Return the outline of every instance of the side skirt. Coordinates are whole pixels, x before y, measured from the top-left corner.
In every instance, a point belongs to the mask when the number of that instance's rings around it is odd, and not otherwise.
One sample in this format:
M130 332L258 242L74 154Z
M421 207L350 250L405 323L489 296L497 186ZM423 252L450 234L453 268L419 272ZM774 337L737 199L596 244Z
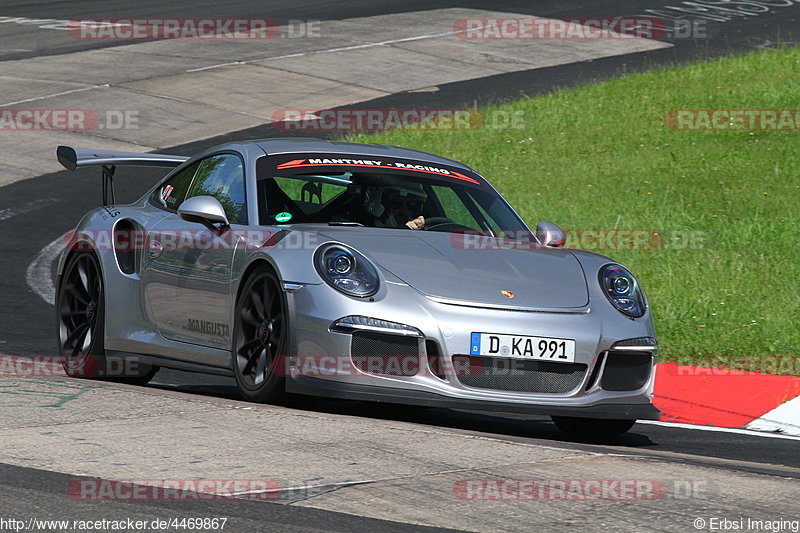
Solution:
M113 357L130 358L146 364L183 371L217 375L228 377L234 377L233 370L229 368L219 367L184 361L169 358L161 356L149 355L136 353L107 350L107 354Z

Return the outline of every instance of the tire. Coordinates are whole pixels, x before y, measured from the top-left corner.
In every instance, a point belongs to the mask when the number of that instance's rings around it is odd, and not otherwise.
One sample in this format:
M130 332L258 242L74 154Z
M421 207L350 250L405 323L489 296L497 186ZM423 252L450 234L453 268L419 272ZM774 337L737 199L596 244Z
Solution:
M236 304L234 319L234 331L232 347L232 366L240 393L246 400L261 403L285 403L290 397L285 391L285 373L282 368L288 342L288 321L283 294L276 276L268 268L259 268L249 275L243 286Z
M637 420L601 419L553 416L552 420L559 429L570 436L582 439L593 439L613 437L624 433L631 429Z
M121 382L143 385L150 381L159 368L142 364L132 364L124 358L107 357L104 346L105 324L105 291L101 266L95 254L87 251L81 251L70 255L58 287L56 303L57 337L59 353L64 369L68 376L75 378L103 378Z

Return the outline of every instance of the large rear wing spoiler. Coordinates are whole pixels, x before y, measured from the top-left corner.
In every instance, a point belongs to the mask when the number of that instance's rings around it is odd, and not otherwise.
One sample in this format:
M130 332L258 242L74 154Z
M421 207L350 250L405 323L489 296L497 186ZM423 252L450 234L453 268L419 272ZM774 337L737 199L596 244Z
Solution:
M117 165L128 166L159 167L175 168L190 158L186 156L129 152L106 150L78 149L67 146L58 146L56 153L59 163L68 170L73 171L77 168L88 166L102 166L103 188L103 205L109 205L108 196L110 191L112 205L114 203L113 180L114 171Z
M128 152L107 150L77 149L67 146L59 146L56 151L58 161L68 170L72 171L79 167L100 165L109 166L123 165L132 166L176 167L190 158L186 156Z

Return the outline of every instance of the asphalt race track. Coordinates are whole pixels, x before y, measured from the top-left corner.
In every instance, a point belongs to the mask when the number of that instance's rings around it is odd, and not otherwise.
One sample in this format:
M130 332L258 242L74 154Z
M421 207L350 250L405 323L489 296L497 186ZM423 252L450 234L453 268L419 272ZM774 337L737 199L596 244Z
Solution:
M478 0L460 1L385 0L367 3L350 0L339 2L300 1L289 4L280 1L234 0L225 4L224 17L267 17L283 23L293 19L333 20L454 7L485 9L489 7L502 11L548 17L607 17L645 15L645 9L663 10L664 6L679 6L680 2L652 0L602 0L588 4L579 0L550 1L544 0L507 0L491 6ZM65 20L78 19L170 17L192 17L197 18L221 16L219 5L212 2L192 3L191 13L187 15L185 3L180 0L160 0L144 3L132 3L121 0L54 3L42 0L32 0L25 2L10 2L3 6L2 16ZM715 34L709 42L693 42L680 47L678 58L697 53L719 54L779 42L791 42L797 35L797 10L779 9L785 2L773 1L775 8L753 10L758 15L734 17L718 26L708 26ZM5 26L0 34L0 51L4 60L70 52L82 49L125 45L114 41L77 41L60 32L42 32L33 24L11 24L0 22Z
M79 506L65 494L64 487L74 478L68 475L0 464L0 489L3 495L3 511L26 515L40 512L41 507L47 506L49 516L57 516L59 520L86 520L86 516L102 516L107 520L141 520L149 522L157 519L168 520L176 517L208 516L212 507L214 516L230 517L229 529L237 532L258 533L265 531L264 523L270 523L270 531L282 531L291 533L310 532L348 532L356 530L375 531L390 533L455 531L450 529L432 528L353 516L353 515L301 508L267 502L245 501L215 502L211 505L207 502L145 502L122 504L110 509L108 502L86 503Z
M317 402L302 407L309 412L327 416L342 416L412 424L419 427L507 442L657 458L661 460L783 478L800 478L799 438L774 438L746 432L729 432L673 427L662 424L637 424L630 433L607 443L582 443L570 441L547 420L432 409L395 408L351 402ZM52 276L54 243L77 222L86 211L100 204L100 178L90 171L70 173L64 171L19 181L0 188L0 325L0 354L45 355L55 353L54 310L47 300L47 275ZM359 104L363 108L411 107L442 108L509 100L628 71L699 58L774 46L778 42L800 41L800 4L711 25L713 36L705 40L674 40L671 47L629 56L623 55L442 84L433 92L400 92ZM48 507L50 515L68 519L102 511L108 516L164 516L208 514L208 503L86 503L78 510L62 490L68 475L45 469L0 464L0 511L28 516L38 507ZM265 520L281 531L423 531L420 526L321 510L260 502L215 502L215 513L238 517L236 531L262 531ZM245 0L225 3L224 17L270 17L283 21L291 19L337 20L449 7L487 8L483 3L406 0L367 2L284 2ZM213 2L194 2L188 15L185 2L174 0L132 3L113 0L74 4L39 1L20 2L0 8L0 16L46 19L220 16L220 5ZM61 32L41 30L36 24L5 22L0 18L0 62L69 53L81 50L122 46L114 41L75 41ZM506 1L490 9L551 17L624 16L681 3L668 0L582 2L571 0L560 2ZM196 396L216 402L234 402L239 399L232 379L162 370L148 387L156 393ZM230 139L245 139L288 135L271 126L263 125L169 148L162 151L190 155ZM122 203L136 199L163 174L160 170L138 169L134 179L123 169L115 180L117 197ZM15 156L0 149L0 159L7 164Z

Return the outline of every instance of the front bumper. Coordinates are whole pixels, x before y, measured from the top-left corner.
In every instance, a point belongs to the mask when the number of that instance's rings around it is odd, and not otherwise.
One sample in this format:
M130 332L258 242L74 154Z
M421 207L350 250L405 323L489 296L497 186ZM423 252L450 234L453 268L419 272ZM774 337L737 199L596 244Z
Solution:
M649 316L632 321L618 314L587 308L578 312L552 313L525 312L467 307L432 301L408 286L394 284L386 294L379 295L374 302L359 301L344 296L324 285L307 286L287 294L287 302L295 319L291 334L292 352L302 360L336 358L335 371L321 373L308 371L303 363L289 369L286 388L289 392L329 397L488 411L617 419L658 419L660 413L652 404L655 354L649 354L650 368L645 380L634 389L618 390L604 385L603 375L613 343L625 339L655 336ZM583 367L582 373L562 390L502 390L472 385L455 375L438 376L429 363L428 351L435 346L439 357L449 360L469 353L470 334L476 331L522 335L534 335L576 339L575 365ZM331 325L346 315L366 316L406 325L418 332L418 370L401 376L362 371L365 367L353 363L353 332L331 331ZM614 354L619 358L628 354Z
M509 413L520 413L534 415L563 416L604 419L659 420L660 411L650 403L640 404L602 404L584 407L547 406L527 403L479 400L449 397L430 392L407 389L400 389L339 382L303 376L299 376L287 382L286 391L292 393L339 399L354 400L467 410Z

